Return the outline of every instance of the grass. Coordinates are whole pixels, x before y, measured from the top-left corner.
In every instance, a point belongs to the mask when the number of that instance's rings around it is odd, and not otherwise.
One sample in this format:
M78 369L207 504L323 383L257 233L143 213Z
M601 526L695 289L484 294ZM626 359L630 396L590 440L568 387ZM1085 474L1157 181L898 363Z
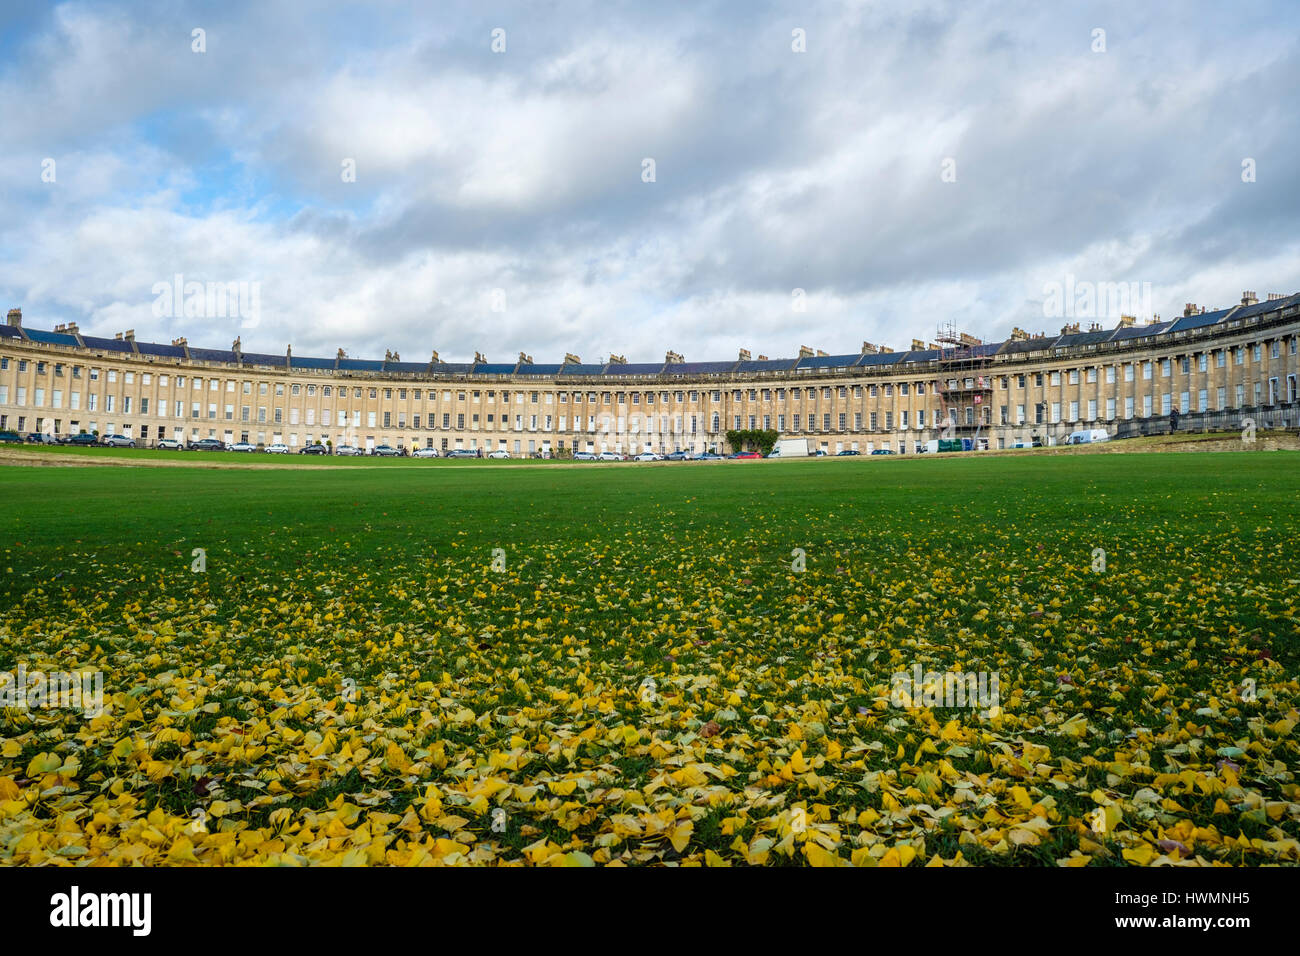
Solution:
M109 713L92 721L68 710L6 709L0 732L0 861L361 862L1020 864L1297 863L1300 817L1296 789L1298 512L1296 453L1060 456L506 468L511 462L329 460L339 468L0 468L0 669L102 670ZM922 669L998 672L1001 710L890 706L891 674ZM204 549L207 570L192 572L193 549Z

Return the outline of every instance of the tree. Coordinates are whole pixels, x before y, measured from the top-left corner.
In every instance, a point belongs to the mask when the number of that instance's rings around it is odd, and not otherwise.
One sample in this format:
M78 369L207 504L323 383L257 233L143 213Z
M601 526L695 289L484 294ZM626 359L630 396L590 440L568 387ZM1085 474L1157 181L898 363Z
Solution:
M725 434L727 444L733 451L750 450L757 450L761 454L765 455L769 454L779 437L779 432L769 429L749 429L747 430L728 430Z

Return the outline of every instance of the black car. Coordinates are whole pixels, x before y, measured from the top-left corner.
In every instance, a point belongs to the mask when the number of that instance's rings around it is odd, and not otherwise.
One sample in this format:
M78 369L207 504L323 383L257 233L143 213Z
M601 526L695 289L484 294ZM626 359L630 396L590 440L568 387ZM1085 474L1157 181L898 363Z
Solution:
M188 446L189 450L204 451L225 451L225 446L223 442L215 438L204 438L196 440L190 442Z
M851 449L845 449L847 450L842 450L836 453L836 457L847 456L860 456L860 451Z
M48 435L38 432L28 433L25 439L26 443L41 444L53 444L57 442L53 435Z
M95 446L98 442L97 437L93 434L83 432L62 439L61 443L64 444L78 446Z
M299 454L320 455L324 455L328 453L327 448L322 444L314 443L306 446L300 450Z

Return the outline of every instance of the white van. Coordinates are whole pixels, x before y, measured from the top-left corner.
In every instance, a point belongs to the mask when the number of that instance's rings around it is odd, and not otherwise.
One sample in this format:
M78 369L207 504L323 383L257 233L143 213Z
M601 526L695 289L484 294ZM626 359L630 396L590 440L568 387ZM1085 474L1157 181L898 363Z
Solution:
M1088 429L1071 433L1067 439L1066 443L1073 445L1109 441L1109 434L1104 429Z

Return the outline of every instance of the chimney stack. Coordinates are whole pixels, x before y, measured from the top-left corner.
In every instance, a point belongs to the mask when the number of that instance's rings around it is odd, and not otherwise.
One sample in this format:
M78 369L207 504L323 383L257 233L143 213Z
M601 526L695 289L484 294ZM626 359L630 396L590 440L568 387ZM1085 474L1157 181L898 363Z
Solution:
M925 350L925 344L923 340L913 338L911 347L913 351L921 351Z
M743 348L739 350L739 361L746 362L751 361L751 352L748 350Z
M1128 328L1133 327L1136 321L1136 317L1131 315L1121 315L1117 328Z
M567 365L570 364L581 364L581 360L578 355L571 353L566 353L565 355L563 364Z
M627 364L627 360L625 356L615 354L611 353L609 357L608 364Z
M474 364L486 364L487 360L484 355L480 352L476 351L475 354Z
M814 355L814 350L806 346L801 345L798 353L800 358L811 357Z
M680 354L670 350L666 352L665 363L668 364L680 364L684 363L684 357Z
M17 328L21 328L22 324L22 314L20 308L13 308L8 311L7 322L8 326Z
M1193 303L1185 303L1183 317L1188 317L1197 314L1197 305Z
M759 354L758 361L764 362L769 361L768 356Z
M1241 302L1241 306L1250 306L1258 303L1258 299L1254 291L1243 291Z

